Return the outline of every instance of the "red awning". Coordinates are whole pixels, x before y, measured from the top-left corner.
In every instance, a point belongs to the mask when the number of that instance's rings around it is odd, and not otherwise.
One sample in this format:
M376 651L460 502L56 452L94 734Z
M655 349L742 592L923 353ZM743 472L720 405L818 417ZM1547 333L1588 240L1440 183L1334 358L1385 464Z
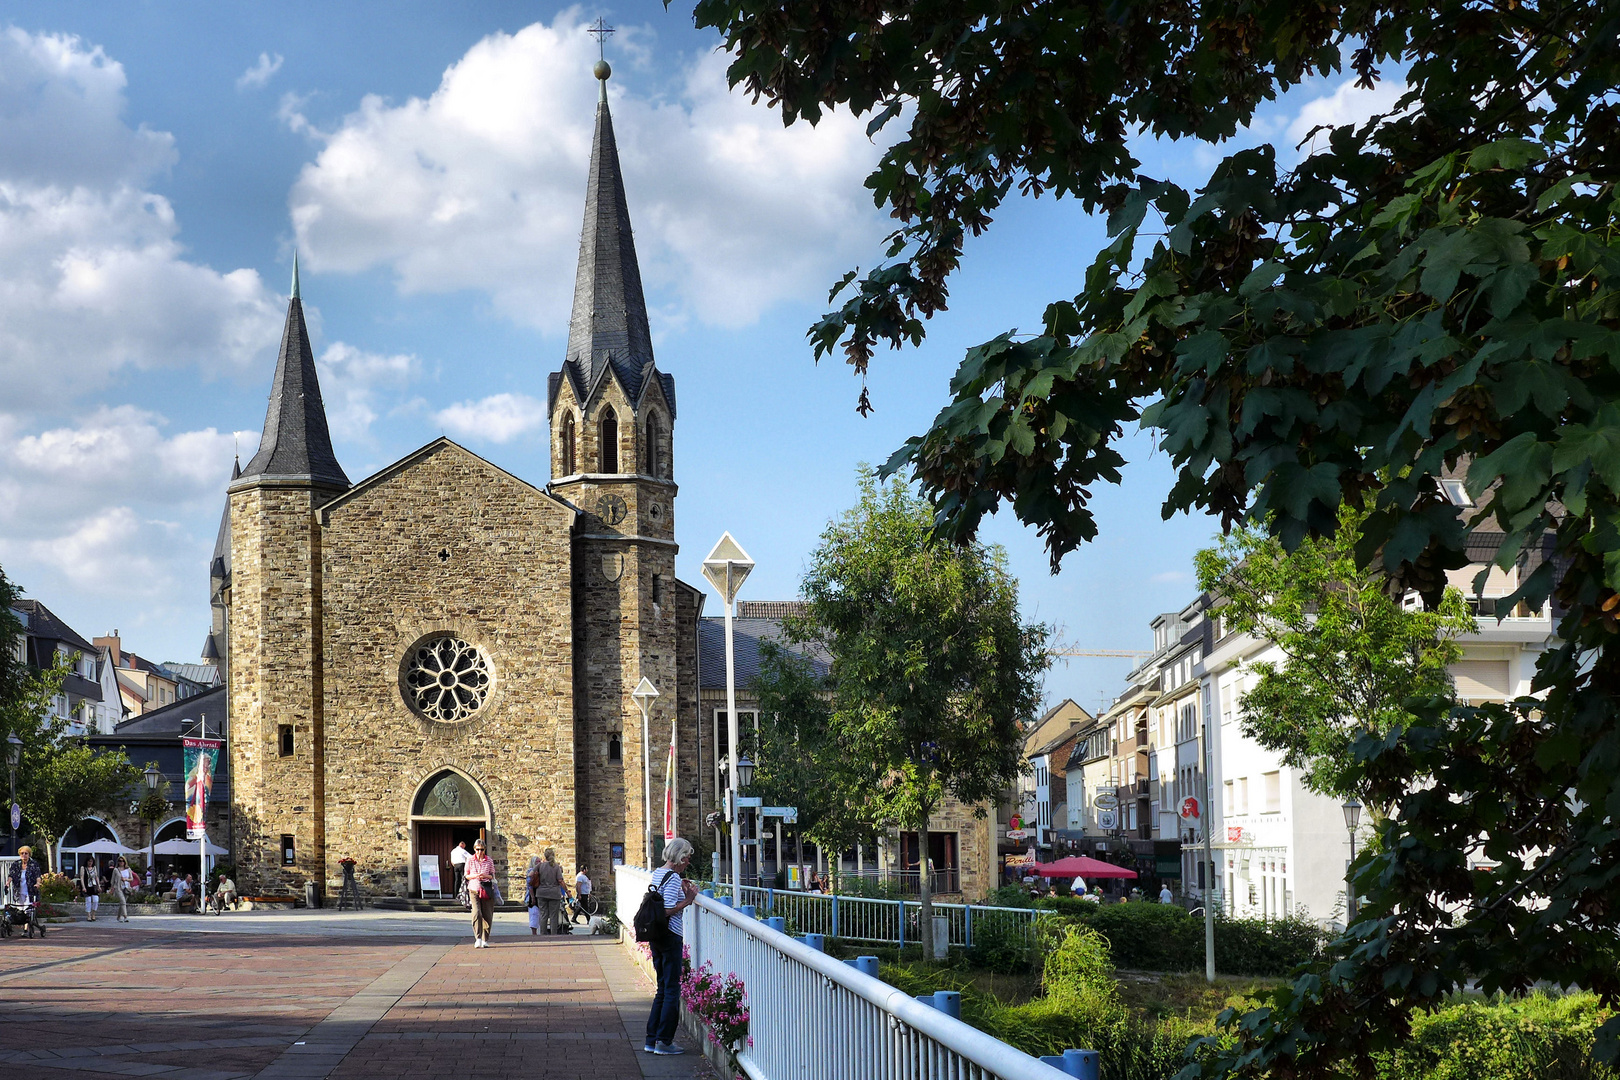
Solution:
M1032 868L1035 874L1050 877L1112 878L1133 879L1139 877L1136 872L1127 868L1085 856L1072 856L1050 863L1038 863Z

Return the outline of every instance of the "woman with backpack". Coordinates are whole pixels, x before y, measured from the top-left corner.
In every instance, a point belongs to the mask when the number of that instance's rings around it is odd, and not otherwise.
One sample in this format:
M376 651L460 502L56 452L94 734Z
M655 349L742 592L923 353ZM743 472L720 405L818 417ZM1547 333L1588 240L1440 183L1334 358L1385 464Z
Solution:
M694 902L698 892L697 883L684 880L682 874L689 865L694 849L690 842L678 837L667 841L664 850L665 865L653 874L645 904L656 896L663 918L654 920L648 942L655 971L657 987L647 1024L644 1051L660 1055L677 1055L685 1052L674 1041L679 1018L681 980L683 964L683 920L680 913ZM638 932L643 921L638 911Z

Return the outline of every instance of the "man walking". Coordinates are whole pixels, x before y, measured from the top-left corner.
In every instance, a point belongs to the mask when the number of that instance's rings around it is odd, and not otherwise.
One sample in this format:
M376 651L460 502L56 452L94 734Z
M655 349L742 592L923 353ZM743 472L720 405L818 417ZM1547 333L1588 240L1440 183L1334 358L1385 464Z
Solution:
M450 861L452 872L452 895L459 896L465 872L465 865L469 857L465 842L459 842L450 854Z

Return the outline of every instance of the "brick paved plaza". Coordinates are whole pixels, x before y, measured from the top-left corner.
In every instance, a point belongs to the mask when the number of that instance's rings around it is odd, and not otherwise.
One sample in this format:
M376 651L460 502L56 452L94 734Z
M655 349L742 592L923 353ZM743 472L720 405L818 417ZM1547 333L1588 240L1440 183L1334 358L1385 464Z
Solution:
M434 1076L499 1080L509 1077L712 1077L700 1054L659 1058L638 1051L652 988L617 943L602 937L531 938L518 916L502 916L490 949L474 950L459 921L445 916L280 912L138 919L128 925L107 921L56 926L45 939L0 939L0 1076L66 1080L124 1076L204 1080L256 1077L302 1080Z

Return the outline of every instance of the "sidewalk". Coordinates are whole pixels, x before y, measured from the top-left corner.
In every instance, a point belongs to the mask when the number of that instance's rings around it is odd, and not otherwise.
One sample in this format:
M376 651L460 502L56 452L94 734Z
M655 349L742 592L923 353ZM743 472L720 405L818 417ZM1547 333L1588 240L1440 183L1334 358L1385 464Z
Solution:
M253 918L156 917L129 924L66 924L41 939L0 941L0 1073L51 1080L144 1076L191 1080L310 1080L457 1075L489 1080L544 1077L712 1077L696 1048L683 1057L657 1057L638 1052L652 990L617 943L601 937L532 938L518 919L498 920L492 949L473 950L463 923L432 915L300 914L288 912Z

